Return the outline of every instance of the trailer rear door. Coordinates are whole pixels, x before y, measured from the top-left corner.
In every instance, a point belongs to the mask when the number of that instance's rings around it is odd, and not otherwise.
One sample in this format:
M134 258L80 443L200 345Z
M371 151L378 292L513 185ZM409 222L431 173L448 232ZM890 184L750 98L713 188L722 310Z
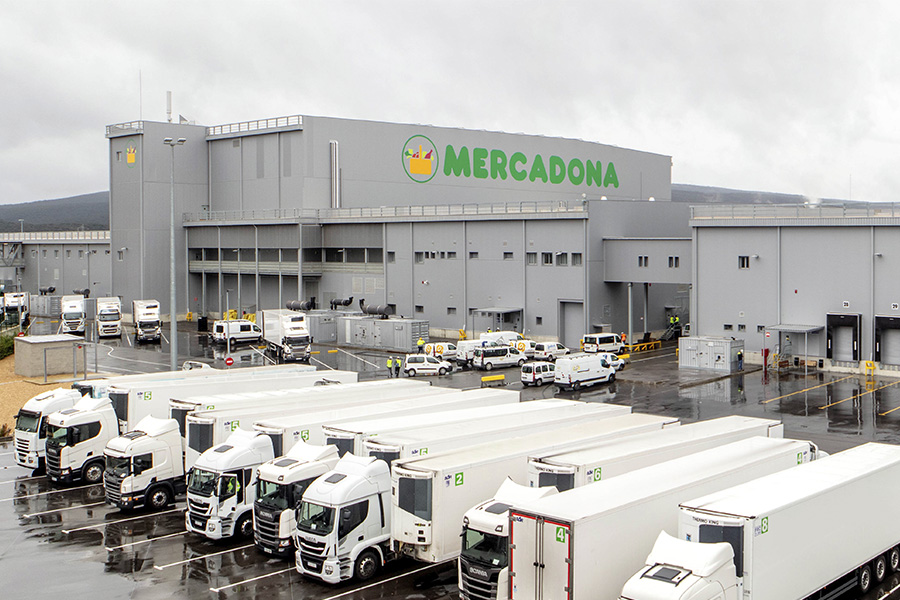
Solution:
M572 597L572 533L570 524L551 520L511 511L510 578L509 587L511 600L555 600Z

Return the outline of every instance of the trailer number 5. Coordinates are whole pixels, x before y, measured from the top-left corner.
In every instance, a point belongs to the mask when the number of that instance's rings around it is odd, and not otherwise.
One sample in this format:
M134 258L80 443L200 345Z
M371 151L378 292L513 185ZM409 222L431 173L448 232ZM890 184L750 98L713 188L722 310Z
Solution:
M464 481L464 475L461 471L460 473L456 473L454 476L454 480L455 486L459 486L463 485Z

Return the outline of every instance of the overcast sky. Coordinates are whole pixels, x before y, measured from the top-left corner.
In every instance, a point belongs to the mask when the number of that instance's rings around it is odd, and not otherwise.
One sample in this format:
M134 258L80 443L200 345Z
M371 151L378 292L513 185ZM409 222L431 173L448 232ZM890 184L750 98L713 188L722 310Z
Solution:
M0 203L22 202L108 190L108 148L104 125L141 119L165 121L167 89L174 93L173 111L205 125L300 114L427 124L577 138L673 156L672 182L861 200L892 201L900 185L900 3L895 1L775 0L526 1L304 2L40 0L0 4Z

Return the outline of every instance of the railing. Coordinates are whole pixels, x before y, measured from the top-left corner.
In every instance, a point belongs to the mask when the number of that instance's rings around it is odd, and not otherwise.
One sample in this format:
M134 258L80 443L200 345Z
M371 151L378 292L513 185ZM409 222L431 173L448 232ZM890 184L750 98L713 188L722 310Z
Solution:
M110 230L91 230L89 231L60 231L0 233L0 242L19 242L42 241L54 241L67 242L90 241L106 242L110 241Z
M586 213L588 208L583 201L547 201L481 204L393 206L328 209L275 209L240 211L211 211L196 213L184 213L183 222L224 221L281 220L285 219L336 220L353 220L361 218L395 218L482 215L512 215L535 214Z
M229 135L271 129L302 126L302 116L298 115L288 116L235 123L207 127L207 137Z
M802 219L845 218L900 218L900 206L893 203L855 203L836 205L810 204L786 205L744 204L720 205L697 205L691 207L691 219L702 220L725 219Z
M109 125L106 126L106 137L114 137L122 135L127 135L137 133L141 133L143 130L143 121L133 121L129 122Z

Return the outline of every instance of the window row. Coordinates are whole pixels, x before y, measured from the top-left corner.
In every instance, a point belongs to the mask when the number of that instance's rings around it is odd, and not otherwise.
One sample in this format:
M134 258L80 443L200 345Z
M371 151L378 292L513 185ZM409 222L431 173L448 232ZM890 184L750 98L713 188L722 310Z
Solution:
M87 251L82 249L83 250L77 250L77 256L79 259L84 258L86 254L97 255L98 251L96 250L91 250ZM48 249L41 249L41 256L45 259L48 255ZM66 249L65 254L66 258L71 258L73 251L70 249ZM35 249L31 249L31 257L36 258L39 252ZM57 249L52 252L54 252L54 258L59 258L61 250ZM110 255L111 251L107 249L105 251L105 255Z
M457 251L419 251L414 253L414 259L416 263L422 264L427 259L457 259ZM391 263L395 262L395 252L389 250L388 255L388 262Z
M668 268L680 268L680 256L668 256ZM649 256L645 255L638 255L638 267L642 268L649 267Z

